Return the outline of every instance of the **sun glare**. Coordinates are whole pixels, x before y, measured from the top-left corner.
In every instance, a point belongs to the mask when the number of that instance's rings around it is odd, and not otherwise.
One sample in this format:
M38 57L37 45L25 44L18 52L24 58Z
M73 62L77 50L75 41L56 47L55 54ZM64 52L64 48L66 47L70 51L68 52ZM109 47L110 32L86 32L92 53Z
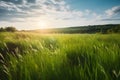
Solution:
M48 28L48 23L45 21L40 21L38 24L38 25L40 29L44 29Z

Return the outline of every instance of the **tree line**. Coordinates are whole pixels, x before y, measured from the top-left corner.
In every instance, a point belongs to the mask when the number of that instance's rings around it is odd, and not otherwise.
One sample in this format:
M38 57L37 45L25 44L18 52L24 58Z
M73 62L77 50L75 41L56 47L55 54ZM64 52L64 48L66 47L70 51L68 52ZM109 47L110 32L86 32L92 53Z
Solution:
M100 33L104 34L111 33L120 33L120 24L109 24L105 25L94 25L82 26L72 27L64 28L60 28L48 30L47 29L48 33L69 33L71 34L74 33L72 34L77 33L91 33L89 34L94 33Z
M76 33L104 33L102 34L111 33L120 33L120 24L108 24L106 25L94 25L82 26L72 27L64 28L60 28L46 29L42 32L44 33L71 33L69 34ZM12 32L19 31L14 27L3 27L5 28L1 27L0 30L0 32Z
M0 32L14 32L18 30L14 27L3 27L5 28L1 27L0 30Z

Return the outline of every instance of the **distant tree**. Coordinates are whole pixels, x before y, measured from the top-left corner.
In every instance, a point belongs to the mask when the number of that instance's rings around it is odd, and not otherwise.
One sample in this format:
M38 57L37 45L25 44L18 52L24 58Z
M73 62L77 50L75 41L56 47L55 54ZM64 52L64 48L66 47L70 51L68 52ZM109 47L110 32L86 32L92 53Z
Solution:
M0 32L4 32L5 30L2 26L0 29Z
M107 32L108 33L113 33L113 30L112 29L108 29Z
M10 32L14 32L18 30L14 27L7 27L6 26L5 31Z

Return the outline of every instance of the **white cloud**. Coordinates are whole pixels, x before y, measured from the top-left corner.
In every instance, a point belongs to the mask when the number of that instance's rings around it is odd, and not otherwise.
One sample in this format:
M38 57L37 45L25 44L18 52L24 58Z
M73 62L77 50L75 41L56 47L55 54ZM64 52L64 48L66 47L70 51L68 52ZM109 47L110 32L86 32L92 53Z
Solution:
M109 16L113 16L119 14L120 14L120 6L114 6L116 7L112 7L112 8L105 11L105 13Z
M10 2L8 3L9 2L0 1L0 8L7 9L9 11L14 11L15 10L20 11L20 9L14 4Z
M38 23L43 20L47 22L49 27L53 27L70 26L84 25L95 24L99 24L101 19L103 18L107 18L106 15L106 14L101 14L95 13L95 12L88 9L84 10L85 11L75 10L71 9L71 6L68 4L67 4L65 0L35 0L35 2L33 3L28 3L27 0L24 0L22 3L16 4L14 2L10 2L0 1L0 10L4 10L2 11L4 12L0 13L0 21L4 21L5 22L9 25L13 25L13 21L15 26L18 26L20 30L21 29L24 28L20 26L25 26L27 30L29 26L30 29L36 28L34 27L35 25L37 29L39 27ZM107 15L111 16L117 13L118 14L120 6L118 7L114 7L111 9L105 11L105 13L107 13ZM101 23L103 23L102 21ZM1 24L3 24L2 22Z
M6 13L7 15L7 17L11 20L15 18L16 19L18 18L19 21L19 18L22 18L26 19L28 17L34 18L43 16L47 16L54 19L62 19L60 20L64 19L63 20L67 19L65 20L70 19L74 19L72 18L77 19L83 17L83 15L84 15L82 11L71 10L70 7L70 5L66 4L65 0L36 0L36 3L28 3L27 0L23 0L23 3L21 4L15 4L12 2L10 2L0 1L0 8L4 8L5 11L6 9L6 11L3 16L3 18L6 17ZM89 12L87 9L86 13L88 14ZM13 15L14 13L14 17ZM7 21L9 21L8 19ZM13 11L15 12L12 12Z

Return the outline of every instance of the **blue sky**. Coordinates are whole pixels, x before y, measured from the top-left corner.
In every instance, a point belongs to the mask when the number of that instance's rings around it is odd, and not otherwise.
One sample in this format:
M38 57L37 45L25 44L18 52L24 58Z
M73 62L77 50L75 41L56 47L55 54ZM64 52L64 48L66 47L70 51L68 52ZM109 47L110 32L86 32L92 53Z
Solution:
M79 10L89 9L94 10L98 10L96 9L103 10L104 10L114 6L118 6L117 5L119 6L120 4L120 0L66 0L68 4L70 4L72 8L73 6L73 10L75 8Z
M120 0L0 0L0 26L4 27L7 26L14 26L18 29L33 29L52 28L57 28L64 27L79 26L88 25L107 24L116 24L120 23Z

